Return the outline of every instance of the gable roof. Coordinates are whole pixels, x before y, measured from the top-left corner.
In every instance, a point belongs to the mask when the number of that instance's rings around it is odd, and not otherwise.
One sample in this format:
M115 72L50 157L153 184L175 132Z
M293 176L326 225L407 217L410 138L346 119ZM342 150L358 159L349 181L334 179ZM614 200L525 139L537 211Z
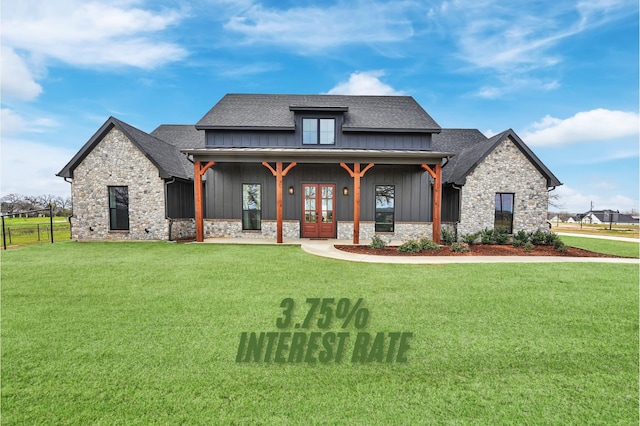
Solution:
M213 129L245 129L282 130L291 131L295 130L295 111L332 111L344 114L343 131L415 132L428 133L437 133L442 129L411 96L358 96L336 95L279 95L257 94L227 94L194 126L200 130Z
M193 175L193 171L188 160L185 155L181 153L178 147L138 129L113 117L109 117L105 123L100 128L57 175L58 176L68 178L73 178L73 171L106 135L115 127L124 134L154 165L158 169L160 177L166 179L170 178L191 179Z
M444 129L441 133L432 137L432 149L440 151L450 151L458 153L443 167L443 182L458 185L465 185L467 176L505 139L509 138L546 179L548 187L558 186L562 184L519 137L513 130L509 129L490 138L486 137L476 129Z

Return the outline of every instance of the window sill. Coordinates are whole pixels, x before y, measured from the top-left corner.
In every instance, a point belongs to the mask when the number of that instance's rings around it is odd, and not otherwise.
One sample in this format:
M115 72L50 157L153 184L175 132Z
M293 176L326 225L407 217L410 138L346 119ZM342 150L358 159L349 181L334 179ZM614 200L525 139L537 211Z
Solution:
M260 233L263 231L259 230L242 230L242 233Z
M119 234L129 234L130 232L130 230L109 230L108 233Z

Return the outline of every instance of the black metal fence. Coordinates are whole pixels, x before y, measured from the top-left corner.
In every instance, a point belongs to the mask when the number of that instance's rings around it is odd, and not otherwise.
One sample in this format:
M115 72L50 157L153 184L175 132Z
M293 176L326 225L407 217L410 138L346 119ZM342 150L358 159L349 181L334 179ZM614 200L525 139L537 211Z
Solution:
M33 210L1 215L2 225L2 240L3 248L6 250L8 246L18 246L41 243L43 242L52 243L57 240L66 239L70 239L71 235L70 223L68 220L64 222L54 222L53 217L53 206L46 209ZM40 217L41 221L28 221L16 223L8 218L41 216L48 212L48 217Z

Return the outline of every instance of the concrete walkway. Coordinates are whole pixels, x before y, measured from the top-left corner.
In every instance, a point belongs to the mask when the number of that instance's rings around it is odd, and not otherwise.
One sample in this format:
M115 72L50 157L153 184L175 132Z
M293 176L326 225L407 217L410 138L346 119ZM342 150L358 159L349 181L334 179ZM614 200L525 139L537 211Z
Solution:
M560 262L569 263L607 263L640 264L640 259L614 258L586 258L543 256L383 256L367 255L351 253L336 249L333 245L352 245L352 241L331 239L324 240L304 239L285 239L283 245L300 245L302 250L310 254L340 260L370 263L417 264L489 263L556 263ZM203 243L222 244L249 244L276 245L275 240L269 239L208 238ZM390 245L399 245L392 241Z

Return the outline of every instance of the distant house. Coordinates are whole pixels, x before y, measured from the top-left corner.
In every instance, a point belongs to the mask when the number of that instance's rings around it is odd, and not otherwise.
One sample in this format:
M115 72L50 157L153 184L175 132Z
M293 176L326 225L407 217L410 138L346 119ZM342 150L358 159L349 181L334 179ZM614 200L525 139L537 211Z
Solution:
M603 210L590 210L582 215L582 223L603 224L639 224L638 218L629 214L625 214L609 209Z
M511 129L488 138L475 129L442 129L411 96L264 95L226 94L196 125L163 125L149 134L111 117L57 175L71 182L74 208L73 239L171 239L193 237L198 239L221 237L266 238L280 242L285 238L367 239L381 233L395 239L426 237L439 241L443 225L462 235L487 228L502 227L509 231L546 229L548 190L562 184Z

